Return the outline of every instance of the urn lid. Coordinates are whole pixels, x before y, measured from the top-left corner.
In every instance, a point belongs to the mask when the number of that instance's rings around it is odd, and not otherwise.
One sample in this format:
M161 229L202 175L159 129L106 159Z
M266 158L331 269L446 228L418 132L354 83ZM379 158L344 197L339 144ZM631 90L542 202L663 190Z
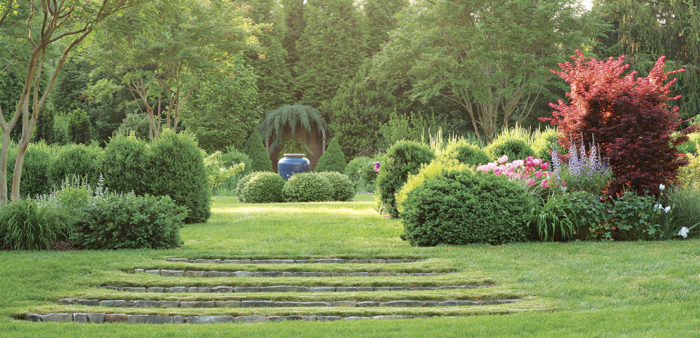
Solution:
M305 154L296 154L287 153L283 154L284 156L285 157L303 157L301 158L305 157Z

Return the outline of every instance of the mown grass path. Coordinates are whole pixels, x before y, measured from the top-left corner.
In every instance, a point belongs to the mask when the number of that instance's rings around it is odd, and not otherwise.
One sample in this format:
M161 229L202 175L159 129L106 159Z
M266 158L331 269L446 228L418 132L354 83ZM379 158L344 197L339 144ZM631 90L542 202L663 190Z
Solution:
M700 328L700 240L622 243L529 243L499 246L478 245L461 247L414 248L398 238L403 229L399 221L382 218L375 212L373 202L250 205L236 203L234 198L216 198L213 207L213 217L208 223L187 226L182 232L183 248L169 250L42 252L0 252L0 336L85 336L242 335L251 336L290 335L326 336L333 335L368 336L505 335L582 336L620 335L661 336L698 336ZM356 316L398 313L454 317L389 320L314 322L297 321L198 325L155 325L51 323L33 323L11 319L32 312L117 312L122 313L147 314L206 315L292 314ZM330 301L359 300L393 301L407 298L428 300L521 298L519 303L488 306L394 308L390 307L208 308L203 309L121 308L59 304L59 300L67 297L97 299L205 301L224 300ZM215 293L143 293L108 290L100 287L106 285L166 287L181 286L260 286L281 284L307 286L439 286L461 284L494 284L489 288L444 290L323 292ZM446 275L425 276L261 277L168 277L145 273L134 273L134 268L245 271L386 271L395 273L449 271ZM413 258L421 261L391 264L234 264L169 262L164 259L173 257L202 258ZM511 313L507 315L492 315L488 313Z

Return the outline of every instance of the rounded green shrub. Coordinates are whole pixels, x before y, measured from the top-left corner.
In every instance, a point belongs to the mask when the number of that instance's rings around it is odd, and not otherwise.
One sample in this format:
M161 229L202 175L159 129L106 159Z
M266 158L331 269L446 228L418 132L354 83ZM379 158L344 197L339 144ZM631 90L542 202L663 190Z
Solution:
M132 193L124 194L109 193L99 197L93 198L84 210L83 215L74 225L70 236L72 244L79 248L86 249L131 249L144 248L155 249L176 247L180 244L179 229L183 227L183 221L187 214L187 208L176 205L168 196L138 196Z
M246 142L243 147L243 152L248 155L252 162L251 171L265 171L272 172L273 170L272 163L263 143L263 141L258 131L255 129Z
M57 240L64 239L67 233L61 222L55 209L49 205L41 205L32 199L22 199L0 207L0 248L12 250L36 250L49 249L52 243Z
M148 145L143 141L133 136L129 136L117 135L110 140L105 149L105 155L101 165L101 171L103 175L105 186L112 191L119 192L132 192L141 195L149 191L148 186L152 183L148 181L147 172L147 160Z
M252 161L250 157L244 153L239 151L234 148L228 148L226 152L222 154L221 159L223 167L230 167L240 163L244 163L245 167L243 172L239 174L241 176L246 175L249 173L253 172L253 168Z
M416 188L422 185L426 179L440 175L449 170L457 170L466 169L468 165L452 159L434 159L430 164L422 166L420 170L415 174L410 174L402 187L395 195L397 208L400 214L404 209L404 203L406 200L409 193Z
M531 147L528 144L526 140L511 137L505 134L496 138L492 143L487 146L486 150L490 153L493 158L498 158L506 154L510 160L523 159L527 158L529 156L534 156L535 154Z
M347 164L345 168L344 173L348 178L358 186L362 186L365 184L364 179L364 173L367 169L371 169L373 165L374 161L368 157L364 156L360 156L353 159Z
M448 145L444 151L440 154L440 158L445 162L448 160L453 159L464 164L477 166L483 164L490 162L492 159L486 151L475 145L461 139L460 141L454 142Z
M426 164L431 162L435 156L429 147L412 141L397 141L387 152L384 163L381 163L380 171L377 180L377 188L381 202L392 217L398 217L398 211L395 200L395 194L403 185L406 181L409 174L416 174L420 168L422 164Z
M283 202L283 188L285 185L285 180L278 174L271 172L255 172L245 176L239 183L238 196L242 203L264 203Z
M92 185L96 184L100 175L100 164L103 157L103 150L98 146L77 145L73 144L61 148L51 165L49 175L51 179L51 183L58 186L66 177L73 176L84 178Z
M337 138L330 139L330 141L326 151L322 155L316 165L315 170L317 172L331 172L331 171L340 173L344 172L345 168L347 164L344 153L342 151L338 142Z
M286 201L293 202L310 202L327 201L332 200L334 190L333 187L327 178L317 173L298 173L291 176L284 185L283 194Z
M451 171L426 179L422 185L412 190L404 203L404 210L401 215L405 230L405 237L412 245L423 246L434 246L440 244L457 244L480 243L499 244L526 241L531 234L528 226L532 198L522 185L509 181L506 177L485 173L476 173L468 169Z
M26 197L33 197L50 193L52 188L52 182L50 176L51 165L55 157L54 150L45 144L41 143L33 144L28 145L23 164L20 185L20 195ZM16 149L10 156L15 156L8 159L8 189L11 189L12 175L14 169L14 165L16 158Z
M241 177L241 179L237 182L234 193L236 194L241 202L246 202L244 199L243 192L248 182L254 176L260 172L252 172Z
M147 154L147 171L148 193L157 196L168 196L178 205L187 207L188 213L185 223L195 223L206 222L210 215L211 192L202 153L192 135L188 134L177 134L166 130L149 146Z
M356 191L355 185L346 175L335 172L323 172L318 174L327 179L331 186L333 191L331 195L334 201L348 201L352 199L355 195Z

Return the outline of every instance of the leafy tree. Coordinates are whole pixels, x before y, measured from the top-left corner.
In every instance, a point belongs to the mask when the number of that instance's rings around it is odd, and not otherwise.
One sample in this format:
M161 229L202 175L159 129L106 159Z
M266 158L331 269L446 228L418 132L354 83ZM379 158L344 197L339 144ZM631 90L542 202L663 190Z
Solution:
M261 137L256 128L254 130L246 142L243 146L242 151L251 159L252 163L252 171L273 171L272 164L270 157L266 150Z
M674 181L679 168L688 162L676 147L688 138L671 136L681 123L677 113L678 107L670 107L668 101L678 98L672 96L670 88L676 80L668 81L669 76L679 71L664 72L664 58L660 57L647 77L637 78L635 72L624 74L630 65L624 65L624 56L599 61L585 56L578 50L571 63L560 64L561 71L556 73L570 85L569 102L560 101L551 105L555 110L549 121L557 126L563 138L562 146L567 147L571 144L588 144L595 142L599 144L604 156L608 158L613 174L610 190L615 193L621 193L626 189L634 189L639 195L648 191L655 194L659 192L659 184L666 184Z
M8 17L21 18L28 23L23 26L27 31L29 39L20 44L22 50L31 52L21 63L26 66L20 73L24 79L21 91L17 98L17 104L13 107L8 121L0 109L0 129L2 133L2 147L0 153L0 177L5 177L7 173L8 153L10 144L10 134L22 116L22 134L19 142L12 183L11 197L13 201L20 198L20 186L24 157L38 119L39 114L46 102L57 77L70 52L93 31L94 25L130 4L130 0L74 1L31 1L28 6L17 6L13 0L5 0L0 3L0 27L4 29ZM7 184L4 180L0 180L0 205L8 202ZM41 82L45 69L50 75L50 79L44 86ZM51 60L54 67L43 66ZM54 55L52 47L58 48L58 52ZM58 47L57 41L61 41L62 45Z
M360 25L361 19L351 0L310 0L305 4L304 15L308 19L303 33L296 44L296 51L299 56L299 60L295 65L295 71L297 75L295 79L297 89L301 96L300 103L318 107L324 102L331 99L342 82L350 78L361 64L364 55L363 50L364 35Z
M140 103L142 109L149 118L149 137L157 138L163 126L177 132L181 120L181 114L192 94L207 74L214 72L223 64L250 48L251 34L254 28L244 16L240 6L221 0L205 2L193 0L176 1L154 0L125 12L123 16L109 21L98 38L94 53L96 60L103 69L114 69L123 75L123 83Z
M300 58L297 51L297 42L304 31L306 25L305 8L304 4L305 0L281 0L282 12L282 19L284 20L285 34L282 40L282 46L287 52L286 62L294 78L296 77L294 66ZM297 95L295 101L300 100Z
M364 16L367 42L366 45L366 51L369 56L373 55L381 49L381 46L389 40L389 33L395 28L398 21L396 15L399 11L408 6L409 0L365 0L362 7Z
M527 118L542 95L549 92L548 83L552 77L548 71L564 53L580 45L590 28L587 17L581 15L581 9L574 0L557 0L549 1L527 0L491 1L479 0L422 0L415 3L409 11L404 11L393 40L381 52L374 62L385 65L381 71L389 76L397 69L408 67L406 74L411 88L409 93L412 98L426 101L436 97L443 97L459 105L461 111L480 139L491 140L500 129Z
M334 172L343 173L347 164L344 154L338 142L337 137L330 140L328 147L319 159L314 171L319 172L328 172L332 171Z
M59 114L54 117L54 135L53 139L57 142L63 144L73 143L88 144L91 138L91 123L86 111L81 108L77 108L63 114Z
M273 150L278 148L283 142L283 132L286 127L291 128L291 135L295 135L296 131L299 126L303 128L310 133L316 131L327 130L327 126L325 120L319 111L311 106L301 105L287 105L273 111L268 112L259 127L260 133L263 140L270 141L269 149Z
M247 67L240 62L229 65L225 72L216 72L205 75L193 92L186 109L182 113L183 124L187 127L188 131L194 133L198 138L199 146L209 152L225 150L227 146L241 147L247 135L255 128L262 118L262 114L257 106L258 94L256 87L256 78L251 67Z
M700 98L696 93L700 91L700 67L697 62L700 58L700 4L697 0L659 0L639 1L602 0L596 2L592 13L609 25L607 31L598 38L598 44L595 51L600 55L627 55L626 61L631 65L631 69L643 73L649 72L653 67L658 55L666 55L666 63L673 68L684 68L684 72L672 75L678 80L674 90L683 96L678 102L680 108L679 115L684 119L691 118L700 111Z

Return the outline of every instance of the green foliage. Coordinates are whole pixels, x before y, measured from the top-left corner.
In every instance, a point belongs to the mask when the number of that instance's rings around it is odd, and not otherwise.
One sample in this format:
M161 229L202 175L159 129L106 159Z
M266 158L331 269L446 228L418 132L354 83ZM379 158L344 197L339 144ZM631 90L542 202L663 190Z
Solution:
M317 107L334 96L341 83L351 77L360 65L364 56L363 49L364 38L359 15L352 0L336 0L332 1L318 0L309 0L304 5L304 16L306 23L304 30L296 44L296 49L299 59L295 66L296 80L295 78L296 89L300 94L302 103Z
M157 196L169 196L177 205L186 207L188 211L185 223L195 223L206 222L210 215L211 192L209 188L208 177L203 161L203 156L193 136L189 134L176 134L166 130L149 148L147 154L148 171L147 178L149 189L148 193Z
M54 208L48 205L39 205L34 199L22 199L0 207L0 248L12 250L36 250L49 249L52 243L65 237L66 233Z
M397 21L396 14L409 5L409 0L366 0L363 4L362 8L364 16L364 28L366 31L366 37L367 41L366 46L367 53L370 57L380 50L382 45L389 40L389 33L397 26Z
M217 193L222 194L235 194L236 186L241 178L252 172L252 161L249 156L233 147L228 147L225 153L222 154L221 159L222 165L229 167L232 167L239 164L243 164L243 171L226 180L222 185L222 186Z
M291 176L284 185L283 191L284 199L290 202L312 202L329 201L333 199L334 187L325 176L317 173L298 173Z
M567 150L561 148L558 141L558 137L559 135L556 129L549 127L542 131L538 129L532 136L531 148L532 148L535 157L541 159L546 162L551 162L551 154L552 150L557 150L557 152L561 154Z
M149 165L147 161L148 146L146 142L133 136L116 135L110 140L105 149L104 158L101 165L101 172L103 176L105 186L111 190L117 192L133 192L140 196L152 190L149 188L152 183L147 174Z
M689 237L696 237L700 235L700 186L685 185L673 187L666 198L666 205L671 205L671 222L674 226L672 235L677 237L678 231L683 227L690 228Z
M380 127L378 134L382 137L384 148L388 148L399 140L408 140L420 142L428 137L426 136L438 131L441 128L433 115L424 116L423 114L413 113L403 114L392 113L388 122Z
M124 194L107 193L101 196L93 197L83 211L83 215L74 226L70 237L72 244L79 248L96 250L103 249L109 250L147 248L151 249L166 248L174 248L180 244L179 231L187 214L187 209L176 205L169 197L139 196L132 193Z
M336 172L322 172L318 174L327 180L330 184L332 188L332 200L337 201L349 201L355 196L356 190L355 185L346 175Z
M280 150L278 154L278 160L284 157L284 154L305 154L307 158L313 155L307 144L294 138L291 138L284 141L281 146Z
M401 215L405 230L405 237L412 245L425 246L432 246L440 244L458 244L479 243L500 244L526 241L530 235L528 225L532 199L523 186L502 176L479 173L467 169L448 172L442 175L426 179L423 184L409 193L404 205L405 210Z
M122 121L117 130L117 133L128 136L132 134L136 137L140 139L147 139L149 130L148 117L144 114L139 114L133 113L131 114L127 114L126 116Z
M611 224L603 224L598 231L602 231L602 238L613 238L617 240L628 240L651 239L653 234L648 232L654 227L652 220L655 201L654 197L648 195L640 196L632 191L625 191L621 196L614 201L610 216L615 221ZM611 226L615 226L614 230Z
M409 174L416 174L422 164L426 164L433 160L434 155L428 147L412 141L399 141L390 148L387 152L384 163L381 163L380 171L376 182L381 202L392 217L398 217L398 210L396 206L395 193L401 188L408 178Z
M410 192L423 185L426 179L442 175L446 172L452 170L460 170L467 169L467 166L462 163L457 162L450 158L439 158L434 160L427 165L422 165L419 171L415 174L409 174L406 181L395 195L396 203L399 213L403 212L404 208L404 204Z
M696 155L688 155L689 163L683 167L679 168L678 175L677 179L681 185L689 185L700 186L700 156Z
M283 141L283 135L285 128L290 127L292 136L296 134L296 129L300 126L310 133L315 132L319 133L323 130L327 130L326 121L318 110L310 106L304 105L287 105L278 109L268 112L259 127L261 138L270 141L269 149L277 149Z
M197 137L200 147L208 152L223 151L229 146L241 147L247 135L255 128L262 118L262 114L257 105L258 101L258 92L256 86L256 77L252 68L239 61L219 72L210 73L200 80L187 103L187 109L182 112L183 123L187 128L188 132L194 133Z
M460 139L449 143L445 150L440 153L439 157L441 161L446 162L450 160L455 160L461 163L468 165L476 166L490 162L492 159L489 154L478 146L463 139Z
M89 144L91 137L91 125L90 118L87 112L81 108L77 108L75 109L63 114L56 114L54 117L54 123L53 127L54 133L54 140L62 144L76 143L83 144Z
M504 155L508 156L509 160L524 159L530 156L534 156L535 154L528 144L527 140L520 138L515 138L505 134L500 134L493 142L487 146L486 150L490 153L493 158L498 158Z
M271 172L254 172L241 179L237 187L237 195L240 201L246 203L266 203L283 202L283 188L285 185L285 180L278 174Z
M225 184L225 182L231 179L235 176L243 172L245 167L245 163L239 163L231 166L227 166L222 162L222 153L217 151L204 158L204 163L208 176L210 189L214 192Z
M374 161L370 158L365 156L360 156L353 159L349 162L345 168L344 173L356 186L360 188L365 187L368 183L372 183L376 178L376 174L373 169L374 165ZM368 176L372 182L368 182L366 179ZM372 176L367 174L371 172Z
M573 238L576 232L576 226L574 220L570 219L572 212L569 206L569 202L568 198L554 195L549 197L543 204L533 208L531 217L532 219L532 224L539 239L543 241L565 241Z
M72 144L61 148L51 165L49 172L49 176L52 184L59 185L66 177L77 176L86 179L88 183L95 185L99 179L100 173L100 164L104 156L104 152L100 147L93 145L88 146Z
M568 218L574 222L575 231L574 235L576 239L583 240L589 239L596 236L596 231L603 226L608 218L608 214L609 206L601 201L599 194L583 191L574 191L565 194L561 197L568 199L568 206L569 214Z
M250 167L252 171L273 171L272 164L270 157L266 150L261 137L257 130L254 130L246 142L243 146L242 151L247 155L248 155L252 162L252 166Z
M332 171L340 173L344 172L347 163L345 159L345 156L338 143L338 139L333 137L330 141L326 150L319 159L318 163L316 164L315 171L317 172Z
M88 205L95 192L87 183L87 181L78 177L68 177L61 183L60 187L56 188L49 194L40 196L41 202L48 205L54 205L58 213L65 228L71 229L76 222L81 218L85 209ZM101 193L105 190L99 181L96 189Z
M20 188L21 196L34 197L38 195L46 194L50 192L52 187L52 181L50 177L50 171L55 155L56 150L44 143L31 143L28 147L26 152L22 169L22 174ZM14 170L14 164L15 158L12 158L7 160L10 165L8 168L8 182L11 182L12 174ZM16 158L16 149L10 156L14 155Z

